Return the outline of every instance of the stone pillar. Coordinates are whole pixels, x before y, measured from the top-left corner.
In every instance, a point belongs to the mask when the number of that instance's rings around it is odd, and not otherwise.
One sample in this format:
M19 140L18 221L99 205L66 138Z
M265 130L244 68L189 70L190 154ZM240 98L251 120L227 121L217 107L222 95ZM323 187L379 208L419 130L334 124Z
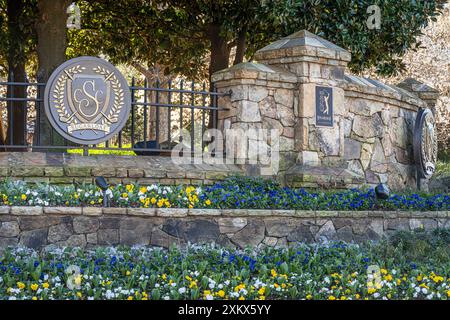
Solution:
M294 139L295 113L297 103L296 99L297 77L286 69L249 62L239 64L227 69L215 73L212 78L219 92L231 92L231 96L226 96L219 99L218 104L221 109L218 116L218 127L225 135L227 147L231 146L231 137L226 135L234 132L238 135L233 137L237 146L234 156L237 162L245 168L248 174L267 175L267 173L261 172L261 168L267 168L267 164L259 159L255 160L250 154L256 147L260 153L264 153L267 147L267 153L279 151L279 161L272 175L282 177L282 173L295 163L296 156ZM277 139L270 135L270 130L263 138L263 143L257 143L247 136L254 128L257 132L260 129L274 130L279 134ZM231 157L230 150L227 150L227 157ZM280 141L277 146L276 140Z
M432 111L435 116L436 114L436 103L439 97L439 92L435 89L415 79L411 78L408 78L396 85L403 89L416 95L427 104L428 108Z
M255 59L267 65L281 67L295 74L298 80L298 90L296 94L298 101L296 113L295 140L295 149L298 153L297 162L302 165L311 166L318 166L325 165L333 167L341 164L344 150L344 126L343 117L346 112L344 102L344 90L339 87L344 78L344 72L351 57L349 52L307 31L300 31L278 41L258 51L255 55ZM320 90L321 87L330 88L332 93L333 117L333 125L328 127L322 126L316 123L316 90Z

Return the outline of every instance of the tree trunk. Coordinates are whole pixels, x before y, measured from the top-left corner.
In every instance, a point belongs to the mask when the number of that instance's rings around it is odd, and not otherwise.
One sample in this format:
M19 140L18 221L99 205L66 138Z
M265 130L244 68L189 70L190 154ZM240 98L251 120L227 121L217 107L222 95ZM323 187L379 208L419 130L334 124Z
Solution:
M37 34L37 45L38 65L37 80L42 83L47 81L53 70L66 60L66 55L67 39L66 35L67 27L67 15L66 11L72 0L38 0L38 17L36 26ZM35 139L39 137L39 141L35 141L35 143L39 142L40 145L63 145L64 139L54 131L50 125L45 114L43 102L39 108L39 132L35 135ZM39 89L39 97L44 98L44 86Z
M246 38L247 28L245 27L239 32L237 42L236 53L233 65L235 65L243 62L244 56L245 56L246 46Z
M224 69L228 68L229 64L230 50L227 40L220 35L220 26L212 23L209 27L208 33L210 42L210 46L211 56L209 70L210 87L210 91L212 91L213 87L211 80L212 75L216 72ZM213 128L214 126L213 120L214 114L214 110L210 110L209 115L208 128Z
M7 0L8 31L8 38L9 44L7 61L9 72L8 81L13 82L27 82L26 76L25 67L26 62L25 51L27 36L21 26L22 13L25 5L23 0ZM26 123L27 103L24 101L8 101L7 105L8 115L8 129L6 135L5 144L10 145L26 145ZM7 86L7 97L16 98L27 98L27 86ZM21 149L11 148L11 151L23 151L27 149Z
M229 62L230 50L227 40L220 36L220 25L211 24L208 31L211 48L211 56L209 70L209 77L211 78L212 74L218 71L228 68Z

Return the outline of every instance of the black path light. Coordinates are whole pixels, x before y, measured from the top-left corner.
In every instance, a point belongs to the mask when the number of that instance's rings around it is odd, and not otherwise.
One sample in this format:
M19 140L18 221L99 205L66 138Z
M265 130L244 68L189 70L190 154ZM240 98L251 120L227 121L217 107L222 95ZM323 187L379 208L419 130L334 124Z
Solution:
M375 188L375 192L377 199L385 200L389 198L390 194L390 192L387 185L380 183Z
M109 185L106 180L103 176L101 176L95 178L95 183L103 192L103 206L106 207L108 206L108 203L106 191L108 189Z

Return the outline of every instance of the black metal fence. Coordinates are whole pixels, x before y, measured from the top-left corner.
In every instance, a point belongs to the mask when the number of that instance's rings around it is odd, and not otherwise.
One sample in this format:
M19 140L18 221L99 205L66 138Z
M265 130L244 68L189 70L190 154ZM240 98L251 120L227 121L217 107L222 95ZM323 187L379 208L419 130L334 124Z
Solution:
M205 149L206 145L201 136L207 128L217 128L218 104L218 97L226 94L217 92L216 88L208 89L206 82L201 83L189 82L182 80L157 81L150 85L147 81L133 78L130 88L131 94L131 112L126 124L122 130L108 141L98 145L81 146L69 141L58 135L53 128L47 125L43 133L41 117L45 117L43 99L45 83L27 82L14 82L11 76L8 82L0 82L0 113L2 117L3 131L0 137L3 143L2 149L6 150L37 151L50 151L89 154L90 153L109 153L147 155L158 155L167 153L177 144L186 139L186 132L192 143L187 143L193 153L195 148ZM14 119L17 108L21 108L24 112L19 112L20 118ZM23 132L17 132L17 125L21 126ZM41 142L44 134L46 143ZM17 88L22 88L21 92L17 93ZM93 150L104 150L99 152Z

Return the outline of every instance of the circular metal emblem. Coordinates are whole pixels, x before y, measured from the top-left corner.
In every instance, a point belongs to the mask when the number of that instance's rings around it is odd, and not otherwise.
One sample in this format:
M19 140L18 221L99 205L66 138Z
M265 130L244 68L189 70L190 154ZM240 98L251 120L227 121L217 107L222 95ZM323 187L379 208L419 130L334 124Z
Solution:
M425 178L427 179L431 177L435 171L437 156L437 141L435 129L435 119L433 114L430 109L421 109L418 112L415 124L413 144L414 144L414 154L416 165L420 178Z
M78 144L97 144L109 139L123 128L129 116L131 105L131 97L127 81L123 76L113 65L106 61L95 57L79 57L67 61L58 67L51 75L45 89L44 103L46 115L54 129L65 138Z

